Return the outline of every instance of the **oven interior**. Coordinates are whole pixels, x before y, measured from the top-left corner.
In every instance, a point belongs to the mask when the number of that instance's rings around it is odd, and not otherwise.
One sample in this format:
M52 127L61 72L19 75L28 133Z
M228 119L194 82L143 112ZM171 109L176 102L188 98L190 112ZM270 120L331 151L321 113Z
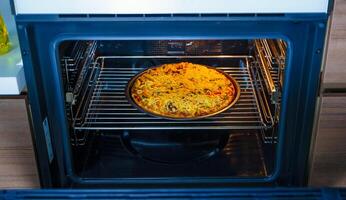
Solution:
M283 88L287 49L287 43L280 39L240 40L100 40L96 41L78 40L60 42L58 56L60 63L62 86L64 88L66 115L69 128L69 137L74 174L82 178L162 178L183 177L192 178L196 177L233 178L264 178L269 176L275 171L278 140L278 124L280 117L281 92ZM126 85L130 78L145 69L167 63L175 63L184 61L211 66L230 74L240 85L241 94L237 103L229 109L215 116L194 120L171 120L155 117L139 111L129 103L125 94Z

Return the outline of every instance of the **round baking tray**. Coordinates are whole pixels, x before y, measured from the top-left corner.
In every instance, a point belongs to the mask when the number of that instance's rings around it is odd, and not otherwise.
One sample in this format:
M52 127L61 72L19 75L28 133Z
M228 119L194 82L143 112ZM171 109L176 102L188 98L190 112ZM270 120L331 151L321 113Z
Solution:
M135 100L133 100L131 93L131 89L134 83L137 79L138 78L147 71L147 70L161 67L161 65L157 66L156 66L148 68L140 72L134 76L129 80L127 85L126 88L125 94L130 103L139 110L148 114L152 116L173 120L193 120L205 118L213 116L221 113L227 110L233 106L238 100L240 96L240 87L238 83L232 76L225 72L214 67L207 66L205 65L201 65L206 67L215 70L224 75L232 82L235 89L235 98L231 101L229 105L216 112L210 113L206 115L204 115L193 117L185 117L187 118L179 117L172 117L159 114L150 111L138 105Z

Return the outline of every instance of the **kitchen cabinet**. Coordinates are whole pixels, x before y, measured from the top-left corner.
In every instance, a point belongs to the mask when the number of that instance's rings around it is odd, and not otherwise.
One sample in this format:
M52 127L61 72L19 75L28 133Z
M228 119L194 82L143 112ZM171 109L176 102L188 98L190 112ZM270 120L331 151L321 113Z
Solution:
M323 97L322 102L318 128L315 144L313 160L310 179L310 184L313 186L346 186L346 147L345 143L346 139L346 95L339 97Z
M27 110L25 100L22 95L21 97L12 98L6 98L0 97L0 170L0 188L35 188L39 187L38 177L37 172L33 148L28 117L27 116Z
M335 4L334 8L330 34L328 49L326 60L325 72L324 77L324 87L342 87L346 88L346 45L346 0L335 0Z
M335 0L333 15L331 26L329 42L326 58L326 63L323 84L324 92L329 92L323 94L319 119L317 128L317 132L314 149L310 179L310 184L314 186L346 186L346 147L345 143L346 139L346 58L346 0Z

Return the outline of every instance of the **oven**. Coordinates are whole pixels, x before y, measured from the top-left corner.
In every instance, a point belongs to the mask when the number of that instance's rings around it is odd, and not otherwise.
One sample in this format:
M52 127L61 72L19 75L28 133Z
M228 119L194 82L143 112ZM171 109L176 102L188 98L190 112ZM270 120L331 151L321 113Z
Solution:
M133 1L125 2L101 0L97 2L87 1L83 3L64 1L57 3L40 1L40 7L32 1L14 0L13 4L27 81L34 143L42 187L148 187L152 188L171 187L288 186L302 186L307 183L315 114L318 107L320 77L323 67L324 46L331 7L327 0L314 1L266 1L260 4L250 0L235 4L220 0L212 2L185 2L177 0L160 4L152 0L147 0L137 4ZM130 79L142 71L159 65L186 62L209 66L232 76L240 86L240 97L234 106L216 115L200 119L188 120L175 120L149 115L129 102L127 86Z

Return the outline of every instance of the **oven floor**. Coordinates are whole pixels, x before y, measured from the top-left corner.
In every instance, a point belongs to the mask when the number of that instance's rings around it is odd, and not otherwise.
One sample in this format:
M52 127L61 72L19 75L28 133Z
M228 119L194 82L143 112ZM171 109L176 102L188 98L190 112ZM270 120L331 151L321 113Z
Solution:
M82 178L134 178L177 177L263 177L268 175L267 168L265 163L263 145L260 138L260 135L252 133L246 134L243 133L235 134L230 135L228 143L224 149L215 155L207 159L186 164L162 164L150 162L131 154L126 150L118 137L110 136L93 136L94 142L83 149L75 150L75 166L76 174Z

